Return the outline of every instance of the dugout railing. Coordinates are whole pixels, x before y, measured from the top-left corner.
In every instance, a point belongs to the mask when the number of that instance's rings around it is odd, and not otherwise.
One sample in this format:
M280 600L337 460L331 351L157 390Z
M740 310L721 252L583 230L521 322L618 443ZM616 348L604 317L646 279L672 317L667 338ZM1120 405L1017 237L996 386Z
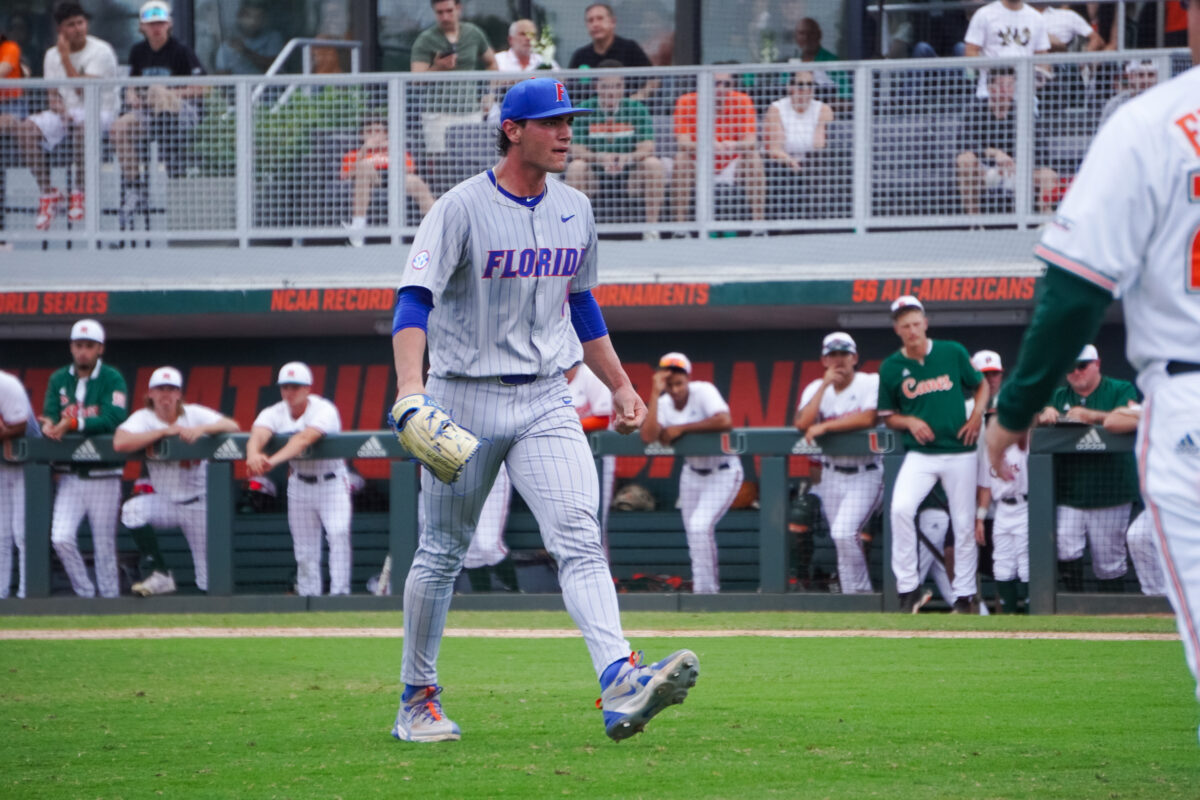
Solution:
M691 610L895 610L895 582L888 559L892 544L888 513L891 488L904 455L899 435L885 428L823 437L820 446L809 445L790 428L743 428L727 434L692 435L672 446L644 445L636 438L601 432L590 436L598 467L603 456L675 457L675 475L684 456L724 454L744 460L747 479L758 481L758 509L734 512L738 523L718 528L718 545L737 546L740 564L757 576L743 591L727 591L719 595L622 595L625 607ZM22 465L25 473L27 600L0 601L4 613L41 613L39 609L101 610L130 609L129 603L51 596L50 526L53 503L52 464L134 459L183 460L208 459L209 486L207 500L209 580L208 597L171 598L189 601L181 608L225 611L239 592L234 575L252 573L254 565L239 564L235 539L260 533L264 525L235 517L236 487L234 465L245 457L246 434L231 434L187 444L175 439L163 440L147 452L115 454L107 437L67 438L59 442L43 439L18 439L5 443L4 461ZM797 591L789 584L790 552L788 521L796 459L872 454L883 456L882 559L877 565L877 592L857 595ZM1059 590L1055 549L1055 456L1083 452L1126 458L1133 450L1133 436L1110 434L1089 426L1035 429L1029 458L1030 570L1029 597L1031 613L1144 613L1168 611L1165 598L1126 593L1072 593ZM326 437L304 454L310 458L389 459L386 506L368 527L387 536L370 544L372 568L389 552L393 555L391 592L398 595L416 546L418 470L387 431L362 431ZM639 538L652 534L686 564L687 554L679 512L669 503L659 510L634 514L625 522L616 511L610 516L609 541L625 534L624 564L637 563L637 548L656 546ZM235 606L242 609L357 608L397 608L400 599L357 594L349 598L292 598L293 603L262 595ZM482 595L464 601L469 608L557 607L532 595ZM536 527L516 513L508 525L514 549L537 546ZM285 516L268 523L277 539L288 535ZM160 597L136 608L164 610ZM267 448L271 452L287 440L277 436ZM361 568L355 580L355 591L361 586Z
M590 192L601 233L659 236L779 232L1034 226L1045 221L1072 178L1099 123L1125 97L1181 72L1191 64L1185 49L1043 55L1027 59L909 59L823 63L817 68L786 63L554 72L581 103L617 79L625 96L656 80L641 113L619 123L653 144L651 156L616 176L573 156L564 179ZM77 187L68 165L81 161L86 191L82 220L71 221L64 206L53 221L38 229L39 191L13 136L0 136L0 239L20 249L68 245L90 248L198 243L219 246L338 244L361 236L366 243L402 243L414 233L425 208L447 188L496 162L496 119L489 117L514 75L456 72L122 79L63 82L0 80L0 88L22 89L31 114L42 109L48 89L82 92L85 115L82 153L65 140L50 156L54 186L65 194ZM101 120L129 112L124 95L178 86L205 86L185 124L137 142L136 173L126 174ZM1014 166L959 161L964 145L980 131L1010 124L971 116L983 70L1012 68ZM821 141L775 147L779 103L829 110ZM733 166L713 145L717 125L753 129L756 144ZM694 162L682 156L676 137L681 118L697 130ZM581 127L575 141L610 148L611 126L595 132ZM737 116L726 110L726 93L736 93ZM691 110L680 116L680 100L689 94ZM366 219L362 229L347 230L356 217Z

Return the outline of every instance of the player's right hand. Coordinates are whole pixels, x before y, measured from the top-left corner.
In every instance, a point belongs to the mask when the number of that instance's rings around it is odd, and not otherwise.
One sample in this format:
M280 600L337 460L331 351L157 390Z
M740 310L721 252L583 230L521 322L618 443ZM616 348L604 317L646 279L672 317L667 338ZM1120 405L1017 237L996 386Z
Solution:
M975 538L977 545L984 546L986 543L986 535L983 520L976 519L975 526Z
M661 395L666 389L666 383L670 373L668 369L658 369L653 373L652 380L652 388L654 396Z
M933 441L936 437L931 428L926 422L913 416L909 421L908 430L920 444L926 444Z

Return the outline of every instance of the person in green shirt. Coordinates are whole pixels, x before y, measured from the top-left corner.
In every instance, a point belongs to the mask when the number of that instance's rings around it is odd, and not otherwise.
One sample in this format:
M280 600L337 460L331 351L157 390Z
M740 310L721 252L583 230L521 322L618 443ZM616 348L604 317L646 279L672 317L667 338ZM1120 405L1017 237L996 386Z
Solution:
M906 454L894 486L891 502L892 549L891 560L903 613L916 613L921 606L916 521L919 505L940 479L947 496L955 543L954 612L971 614L975 601L977 552L974 534L975 487L977 468L975 448L988 398L988 385L971 363L967 350L959 343L927 338L928 321L918 298L906 294L892 303L893 328L904 345L881 363L878 410L887 427L903 432ZM974 406L968 417L966 406L966 391L973 391Z
M436 16L436 24L420 33L412 45L411 69L414 73L435 72L493 70L497 68L494 52L487 40L485 33L476 25L461 20L461 0L431 0L431 6ZM478 82L474 81L439 81L416 87L423 90L422 125L426 153L441 154L446 152L446 132L451 125L481 121L485 105L490 105L490 96L481 104Z
M119 596L119 588L116 543L117 520L121 497L122 462L102 462L94 444L85 439L75 451L70 462L52 464L57 477L51 534L51 542L66 571L76 595L94 598L98 586L100 596L108 598ZM128 414L127 386L120 372L103 361L105 333L101 324L92 318L75 322L70 335L71 364L54 372L49 379L43 404L42 429L44 436L57 441L69 433L88 435L112 434ZM92 582L77 543L78 527L86 515L91 528L97 584Z
M581 108L597 109L595 114L575 116L572 125L571 161L566 172L566 182L595 201L597 192L617 186L617 191L629 197L644 199L645 221L650 224L658 223L665 190L665 169L661 160L654 155L654 133L650 115L642 103L625 96L625 78L618 74L605 74L596 81L598 95L580 103ZM598 68L618 68L623 65L614 59L599 63ZM643 238L658 239L659 231L646 231Z
M1124 533L1130 520L1131 505L1138 492L1136 465L1132 453L1117 455L1083 452L1056 456L1054 461L1057 505L1056 520L1056 537L1060 574L1067 591L1082 591L1084 543L1090 544L1092 568L1102 591L1122 592L1127 565ZM1138 403L1137 391L1132 383L1102 375L1099 353L1092 343L1082 349L1073 368L1066 376L1067 385L1059 387L1037 418L1039 425L1053 425L1061 420L1102 426L1110 410ZM1085 451L1094 434L1088 433L1079 442ZM1096 435L1094 444L1103 447Z

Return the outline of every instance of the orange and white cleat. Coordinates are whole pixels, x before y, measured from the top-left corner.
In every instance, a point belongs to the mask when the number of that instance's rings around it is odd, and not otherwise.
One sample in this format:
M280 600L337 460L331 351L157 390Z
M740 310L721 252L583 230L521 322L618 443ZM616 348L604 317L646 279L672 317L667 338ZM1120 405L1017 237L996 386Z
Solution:
M79 191L75 191L70 194L67 216L70 222L81 222L84 218L85 214L84 205L85 197L83 192Z
M57 188L53 188L47 193L40 196L38 211L35 218L35 226L37 230L44 231L49 229L58 212L63 200L62 194Z

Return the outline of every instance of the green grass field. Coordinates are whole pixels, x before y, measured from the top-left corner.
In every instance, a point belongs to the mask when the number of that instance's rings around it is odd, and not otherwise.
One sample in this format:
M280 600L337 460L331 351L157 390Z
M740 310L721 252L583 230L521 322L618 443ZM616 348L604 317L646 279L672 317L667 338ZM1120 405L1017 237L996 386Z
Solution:
M726 636L636 640L652 659L685 645L701 657L701 680L685 705L666 710L640 735L617 745L605 738L585 649L580 639L447 639L440 664L446 710L464 729L462 742L420 745L395 742L388 735L398 696L399 640L262 638L87 641L6 641L0 644L0 796L16 798L252 797L257 798L464 797L787 798L1194 798L1199 794L1195 691L1178 642L828 638L800 639ZM1170 632L1174 623L1166 618L974 618L933 615L626 614L627 629L923 629ZM163 617L3 618L0 629L232 625L387 627L401 623L395 613ZM565 614L455 614L451 627L567 628Z

